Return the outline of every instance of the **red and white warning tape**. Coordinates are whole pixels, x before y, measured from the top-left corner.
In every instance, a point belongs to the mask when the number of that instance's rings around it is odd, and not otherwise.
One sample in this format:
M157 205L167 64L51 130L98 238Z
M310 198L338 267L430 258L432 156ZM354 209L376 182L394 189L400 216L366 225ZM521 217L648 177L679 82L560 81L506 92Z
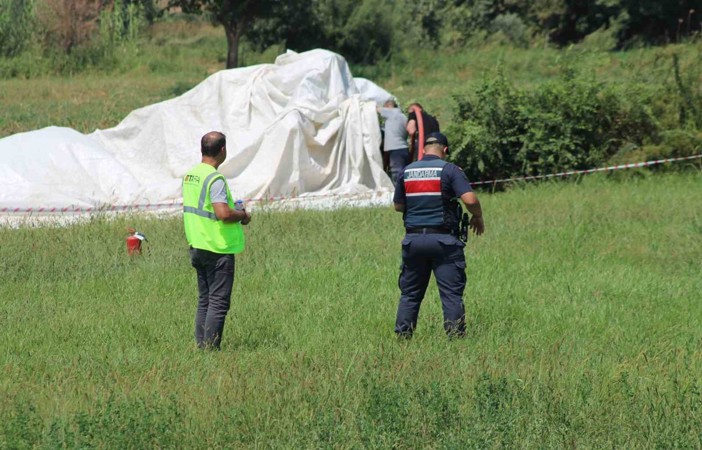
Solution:
M624 169L637 168L656 165L665 163L697 159L702 158L701 154L692 156L655 160L644 162L625 164L584 170L570 171L552 174L529 176L495 180L471 182L472 186L488 184L493 184L517 181L522 181L569 176L579 174L585 174L599 172L604 172Z
M121 212L133 210L155 210L173 207L182 206L182 203L175 203L140 204L128 205L118 205L95 207L81 207L77 206L59 207L54 207L22 208L17 207L13 208L0 208L0 213L35 213L39 214L58 213L78 213L105 212Z
M12 208L5 207L0 209L0 213L15 214L81 214L99 212L152 211L182 207L182 202L174 202L167 203L141 204L92 207L70 206L66 207ZM665 163L697 159L702 159L702 155L663 159L584 170L572 171L543 175L530 176L496 180L472 182L473 186L479 185L503 183L507 182L532 180L567 176L579 174L585 174L651 166ZM244 199L245 202L257 202L266 203L287 200L300 200L307 199L312 200L331 197L357 197L359 194L328 194L324 195L317 195L304 198L299 196L281 196Z
M13 214L76 214L99 213L143 211L154 211L178 208L182 208L183 202L173 201L174 202L147 204L111 205L92 207L69 206L67 207L48 207L28 208L14 207L10 208L6 207L0 208L0 213ZM357 198L360 194L322 194L307 197L293 196L275 196L267 197L242 199L247 203L269 203L287 200L313 200L324 199L333 197L340 198L352 197ZM374 196L377 193L371 193L370 197Z

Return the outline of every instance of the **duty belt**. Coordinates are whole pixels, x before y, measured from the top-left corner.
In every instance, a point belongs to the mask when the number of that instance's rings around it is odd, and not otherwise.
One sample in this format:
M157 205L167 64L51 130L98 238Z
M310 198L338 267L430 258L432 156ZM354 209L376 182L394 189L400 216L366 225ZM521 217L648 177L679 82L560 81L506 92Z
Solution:
M443 228L407 228L406 231L407 234L453 234L450 230Z

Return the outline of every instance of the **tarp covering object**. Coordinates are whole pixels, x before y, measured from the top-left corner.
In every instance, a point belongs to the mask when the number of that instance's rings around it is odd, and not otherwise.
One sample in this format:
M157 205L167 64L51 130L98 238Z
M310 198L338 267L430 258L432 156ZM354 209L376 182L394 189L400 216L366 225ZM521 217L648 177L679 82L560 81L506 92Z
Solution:
M284 196L312 197L338 195L349 196L391 192L392 183L383 171L379 148L381 138L375 104L383 101L391 95L367 80L359 79L359 89L345 60L337 54L319 49L301 53L289 52L278 57L274 63L221 71L212 75L182 96L133 111L116 127L85 135L69 128L53 127L13 135L0 140L0 178L5 181L0 194L0 209L87 207L168 203L181 201L181 178L189 168L200 160L199 142L202 135L211 130L222 131L227 137L228 158L219 169L229 180L233 195L247 200Z

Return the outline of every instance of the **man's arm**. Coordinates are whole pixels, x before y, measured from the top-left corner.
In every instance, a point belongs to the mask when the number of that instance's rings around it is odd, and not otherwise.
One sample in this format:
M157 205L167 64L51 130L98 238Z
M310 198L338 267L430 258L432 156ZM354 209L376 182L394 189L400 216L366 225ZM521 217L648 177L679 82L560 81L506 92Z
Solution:
M214 211L217 219L227 223L232 223L241 222L244 226L250 222L251 218L250 214L244 210L238 210L230 208L228 202L228 197L224 177L215 180L210 187L210 195Z
M251 218L250 214L244 210L241 211L233 209L226 203L221 203L217 202L212 204L216 216L220 220L226 223L233 223L240 222L244 225L248 224Z
M481 235L484 231L484 224L482 216L482 211L480 203L474 192L465 192L460 198L472 216L470 220L469 225L476 235Z
M413 119L408 121L406 126L406 130L408 134L409 145L410 161L414 161L418 159L415 154L417 150L415 147L415 137L417 130L416 121Z
M405 206L407 206L403 203L394 203L394 207L395 211L400 212L405 212Z
M407 121L406 130L410 136L414 136L414 135L417 131L417 129L416 120L412 119Z

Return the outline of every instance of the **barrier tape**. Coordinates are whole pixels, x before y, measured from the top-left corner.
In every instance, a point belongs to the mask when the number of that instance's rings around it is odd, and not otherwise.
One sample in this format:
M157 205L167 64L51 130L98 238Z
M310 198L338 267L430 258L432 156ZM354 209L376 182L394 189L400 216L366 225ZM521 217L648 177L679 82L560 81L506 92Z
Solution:
M89 207L69 206L65 207L11 208L5 207L0 209L0 213L13 214L75 214L98 213L120 212L137 211L153 211L176 208L182 208L183 202L175 202L147 204L117 205L112 205ZM342 198L347 197L351 198L364 197L372 197L377 196L377 193L365 194L326 194L304 197L292 195L290 196L276 196L256 198L241 199L247 203L261 203L278 202L288 200L316 200L334 197Z
M0 208L0 213L30 214L34 213L41 214L81 214L97 212L116 212L157 210L171 208L178 208L183 206L183 202L121 205L90 207L79 207L75 206L61 207L18 208ZM584 170L570 171L552 174L520 177L496 180L472 182L472 186L488 184L493 184L517 181L523 181L592 173L651 166L665 163L697 159L702 158L702 154L692 156L664 159ZM277 202L287 200L313 200L331 197L357 197L359 194L327 194L306 197L294 196L277 196L258 198L243 199L246 203L262 202Z
M690 160L702 158L702 155L663 159L644 162L626 164L583 170L562 172L553 174L519 177L486 181L471 182L472 186L488 184L493 184L517 181L523 181L567 176L579 174L586 174L598 172L602 172L625 169L645 167L671 162Z

